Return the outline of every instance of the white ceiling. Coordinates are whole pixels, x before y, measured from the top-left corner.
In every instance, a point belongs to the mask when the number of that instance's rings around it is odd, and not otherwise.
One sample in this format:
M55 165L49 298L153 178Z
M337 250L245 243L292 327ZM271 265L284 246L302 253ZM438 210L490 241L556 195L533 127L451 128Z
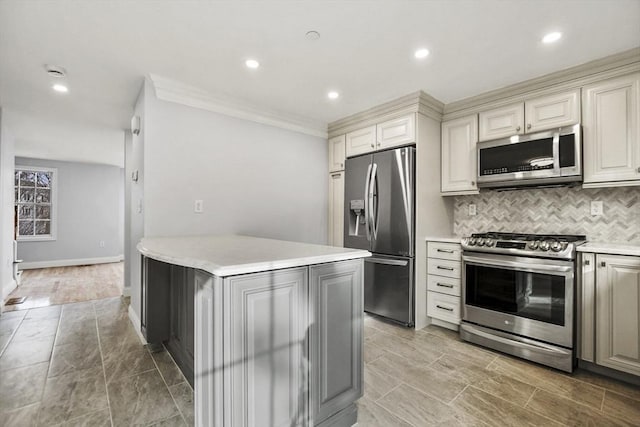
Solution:
M19 150L24 141L55 143L60 149L73 150L77 144L91 144L86 133L91 127L104 137L108 130L128 129L132 108L145 74L154 73L262 108L322 123L326 123L420 89L447 103L640 46L640 0L523 0L337 1L75 1L1 0L0 5L0 105L24 116L13 128ZM52 81L43 70L44 63L61 65L67 69L70 92L65 97L50 91ZM543 45L539 39L552 29L564 32L563 38L555 45ZM422 62L412 56L417 47L427 47L432 53ZM243 61L250 56L261 62L259 70L247 70ZM307 30L319 31L322 38L311 42L304 37ZM328 100L325 93L332 88L342 94L336 102ZM75 122L82 128L76 134L71 128Z

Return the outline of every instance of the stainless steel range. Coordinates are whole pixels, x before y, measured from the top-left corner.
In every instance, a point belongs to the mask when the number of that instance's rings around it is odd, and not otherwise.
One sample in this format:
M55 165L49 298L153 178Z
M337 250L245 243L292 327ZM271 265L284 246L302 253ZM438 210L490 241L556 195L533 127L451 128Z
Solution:
M474 234L462 239L463 257L463 313L460 334L462 339L569 372L573 370L575 358L574 349L575 333L576 247L586 241L585 235L546 235L503 233Z

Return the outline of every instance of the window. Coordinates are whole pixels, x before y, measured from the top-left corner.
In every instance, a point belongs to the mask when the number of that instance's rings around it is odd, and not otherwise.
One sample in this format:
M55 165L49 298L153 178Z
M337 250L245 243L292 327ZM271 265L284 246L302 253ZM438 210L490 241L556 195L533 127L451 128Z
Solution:
M17 216L17 240L27 241L32 240L55 240L55 214L57 169L38 167L15 166L15 201Z

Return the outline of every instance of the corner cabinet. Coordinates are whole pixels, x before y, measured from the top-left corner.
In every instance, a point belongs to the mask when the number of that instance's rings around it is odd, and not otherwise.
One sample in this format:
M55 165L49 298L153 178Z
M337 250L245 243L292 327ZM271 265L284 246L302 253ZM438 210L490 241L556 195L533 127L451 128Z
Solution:
M640 72L632 75L620 77L589 85L583 88L583 107L584 111L583 126L584 187L604 187L626 185L640 185Z
M640 257L598 254L596 258L597 271L596 282L596 363L603 366L640 376Z
M478 188L476 183L477 169L477 160L476 146L478 139L478 118L476 114L442 123L441 172L441 190L444 195L453 195L465 192L477 192Z
M329 183L329 205L328 228L328 245L343 247L344 231L344 188L345 184L344 179L344 171L340 172L335 172L330 174Z

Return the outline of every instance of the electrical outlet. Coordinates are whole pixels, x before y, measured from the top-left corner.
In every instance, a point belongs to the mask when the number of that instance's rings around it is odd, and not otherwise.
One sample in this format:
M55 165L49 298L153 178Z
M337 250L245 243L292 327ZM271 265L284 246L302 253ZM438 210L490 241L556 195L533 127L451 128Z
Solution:
M473 216L477 215L477 208L476 204L469 204L468 208L468 212L469 216Z
M194 212L197 213L203 213L203 200L195 200L194 205Z
M105 241L101 240L99 243L99 246L102 248L106 247L105 246Z
M603 215L603 202L601 201L591 201L590 206L590 211L592 216L599 216Z

